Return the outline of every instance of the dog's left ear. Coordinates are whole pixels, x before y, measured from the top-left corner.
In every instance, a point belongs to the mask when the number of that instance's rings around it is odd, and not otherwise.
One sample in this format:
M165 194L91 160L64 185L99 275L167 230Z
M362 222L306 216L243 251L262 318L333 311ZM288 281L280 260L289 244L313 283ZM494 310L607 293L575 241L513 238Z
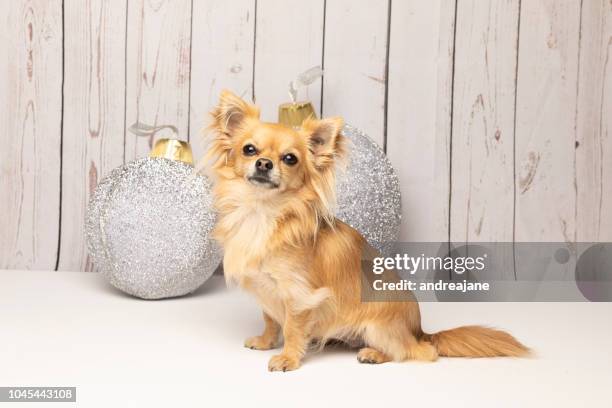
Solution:
M343 119L339 117L333 117L320 120L309 118L304 121L302 125L302 129L308 139L310 151L313 155L315 167L319 169L326 169L333 165L336 161L344 159L346 153L345 148L344 136L340 134L342 128L344 123Z
M255 119L259 119L259 109L255 106L245 101L230 91L224 89L221 93L218 105L212 110L211 114L213 121L210 127L218 132L231 137L239 128L243 127L247 119L251 118Z

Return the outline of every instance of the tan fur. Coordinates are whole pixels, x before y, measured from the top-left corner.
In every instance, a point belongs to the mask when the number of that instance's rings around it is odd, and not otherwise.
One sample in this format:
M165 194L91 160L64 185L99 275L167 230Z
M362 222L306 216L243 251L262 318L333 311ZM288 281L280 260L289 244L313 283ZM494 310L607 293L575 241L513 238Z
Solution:
M345 139L340 133L343 121L338 118L320 120L308 119L298 131L259 121L259 109L225 90L212 113L210 146L205 161L214 180L215 205L220 217L213 235L224 247L224 272L228 282L237 284L255 295L264 312L265 329L263 335L247 339L245 346L255 349L269 349L275 346L282 330L284 344L282 352L271 359L268 368L273 371L286 371L298 368L309 344L313 341L323 344L330 338L366 344L358 355L359 362L378 363L411 359L433 361L439 356L516 356L525 354L527 349L507 333L479 327L465 327L430 335L422 332L418 302L361 302L361 260L366 242L357 231L333 217L336 164L345 157ZM269 176L273 183L261 185L249 179L258 158L270 159L275 167ZM288 152L299 158L296 165L288 165L281 160ZM257 154L251 157L242 152L246 143L256 146Z
M524 356L527 352L526 347L519 342L512 336L505 332L480 326L465 326L443 331L437 333L423 336L437 348L439 355L451 357L473 357Z

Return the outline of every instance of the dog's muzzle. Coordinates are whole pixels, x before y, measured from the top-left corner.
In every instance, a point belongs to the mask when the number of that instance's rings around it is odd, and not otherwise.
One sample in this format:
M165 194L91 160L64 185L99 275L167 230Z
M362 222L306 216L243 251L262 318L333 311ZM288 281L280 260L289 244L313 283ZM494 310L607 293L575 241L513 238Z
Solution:
M279 187L279 183L274 181L271 176L274 166L272 161L268 159L264 158L259 158L255 163L255 168L251 175L247 177L248 181L255 185L265 187L270 189Z

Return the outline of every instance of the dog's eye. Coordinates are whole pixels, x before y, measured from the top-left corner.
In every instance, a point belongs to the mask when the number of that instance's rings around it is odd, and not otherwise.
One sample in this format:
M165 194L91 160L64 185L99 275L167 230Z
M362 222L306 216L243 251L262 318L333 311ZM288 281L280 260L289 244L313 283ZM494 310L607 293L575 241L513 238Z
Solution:
M252 144L248 144L243 147L243 153L247 156L252 156L256 154L257 153L257 149Z
M291 166L296 164L298 161L297 157L293 154L289 153L290 154L287 154L282 157L282 161L286 164Z

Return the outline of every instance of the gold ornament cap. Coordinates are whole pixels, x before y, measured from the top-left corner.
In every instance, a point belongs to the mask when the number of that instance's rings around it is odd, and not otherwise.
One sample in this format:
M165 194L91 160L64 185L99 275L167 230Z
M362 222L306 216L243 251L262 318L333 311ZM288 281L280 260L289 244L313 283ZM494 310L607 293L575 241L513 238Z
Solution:
M301 73L289 83L289 94L291 102L279 105L278 116L279 123L291 128L299 128L307 117L317 118L313 104L309 101L297 102L299 90L311 84L315 81L323 76L323 69L319 66L315 66Z
M291 128L299 128L307 117L317 118L314 108L311 102L307 101L301 102L292 102L281 104L278 111L278 119L279 123Z
M149 154L149 157L162 158L184 162L193 165L193 155L191 147L188 142L173 137L171 138L161 138L157 140ZM175 126L171 125L152 126L138 122L135 122L128 130L137 136L152 138L160 131L164 129L168 129L172 132L174 136L178 136L178 130Z
M189 164L193 164L193 155L191 147L189 143L181 140L169 138L164 138L157 140L148 157L153 157L164 158L172 160L181 161Z

